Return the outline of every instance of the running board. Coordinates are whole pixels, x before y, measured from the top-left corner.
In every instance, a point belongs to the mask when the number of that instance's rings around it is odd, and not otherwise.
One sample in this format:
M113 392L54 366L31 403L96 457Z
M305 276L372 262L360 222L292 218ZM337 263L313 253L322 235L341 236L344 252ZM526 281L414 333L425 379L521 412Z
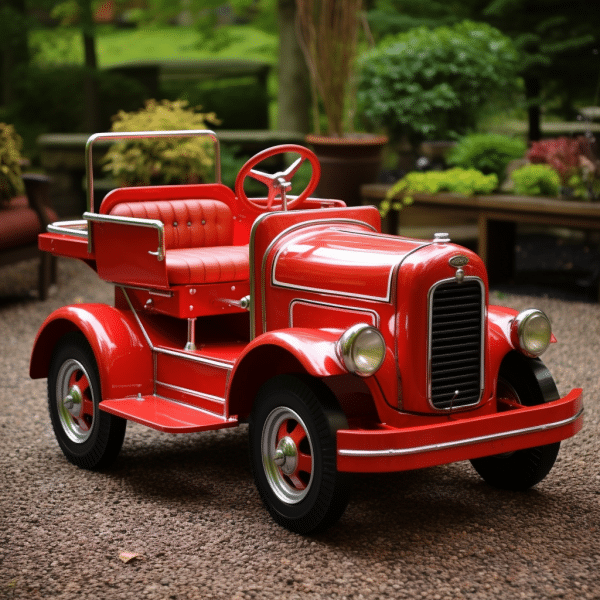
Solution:
M153 395L137 396L120 399L110 399L100 402L99 408L109 413L147 426L157 430L169 433L189 433L238 426L237 418L226 419L222 416L207 412L187 404Z

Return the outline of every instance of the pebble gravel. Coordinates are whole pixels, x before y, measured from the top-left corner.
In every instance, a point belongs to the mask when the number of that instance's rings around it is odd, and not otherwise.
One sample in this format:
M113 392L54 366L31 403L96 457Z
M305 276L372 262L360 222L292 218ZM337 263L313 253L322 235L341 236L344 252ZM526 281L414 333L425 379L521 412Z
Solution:
M99 281L91 269L74 261L59 261L59 285L48 301L40 302L28 294L35 285L35 264L26 262L0 272L0 599L192 600L313 599L480 599L495 598L599 600L600 596L600 444L599 430L600 304L492 292L490 301L520 309L537 306L550 315L558 342L544 356L562 394L577 386L585 389L585 424L582 433L563 443L555 467L543 482L526 493L500 492L485 485L467 462L395 474L356 476L352 501L338 525L319 536L301 537L276 526L263 507L249 472L247 428L174 436L129 423L122 454L110 471L93 474L68 464L54 439L46 409L46 380L31 380L28 375L29 357L37 329L49 312L69 302L111 302L113 288Z

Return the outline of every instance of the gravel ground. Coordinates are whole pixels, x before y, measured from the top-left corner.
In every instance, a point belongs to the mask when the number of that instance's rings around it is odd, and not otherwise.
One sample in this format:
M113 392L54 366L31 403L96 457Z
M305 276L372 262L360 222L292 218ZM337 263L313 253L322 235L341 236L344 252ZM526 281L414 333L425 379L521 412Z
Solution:
M85 264L60 260L59 288L49 300L42 303L28 297L28 290L35 287L35 265L28 263L0 271L0 329L4 343L0 348L0 473L3 491L0 501L0 598L188 599L401 598L547 598L600 599L600 459L598 381L600 350L600 305L495 292L491 301L520 309L535 305L550 314L558 342L544 357L563 394L573 387L583 387L586 395L586 423L580 435L563 443L556 466L544 482L526 493L496 492L481 481L467 462L399 474L357 476L352 501L340 523L325 534L305 539L275 526L262 506L250 476L246 428L173 437L130 423L121 456L109 473L90 473L72 466L63 457L52 434L46 410L46 381L28 379L28 360L35 334L44 317L60 305L80 301L110 301L113 292ZM135 557L124 563L122 552L131 552Z

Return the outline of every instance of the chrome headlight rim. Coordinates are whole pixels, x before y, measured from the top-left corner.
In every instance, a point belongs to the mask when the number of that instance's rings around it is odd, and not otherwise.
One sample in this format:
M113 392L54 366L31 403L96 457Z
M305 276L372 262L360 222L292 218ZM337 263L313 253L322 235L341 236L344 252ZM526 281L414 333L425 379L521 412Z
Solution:
M361 377L368 377L374 375L382 365L385 357L386 346L383 336L379 330L375 327L366 323L359 323L351 327L344 332L338 341L337 347L339 356L348 371ZM356 359L357 355L361 350L360 345L362 339L364 341L366 336L371 336L376 335L380 355L379 359L368 369L360 365Z
M513 321L511 327L511 337L514 346L525 355L531 358L536 358L542 355L546 351L550 344L552 337L552 330L550 320L544 312L538 309L528 309L518 314ZM529 338L532 334L531 328L533 323L541 318L546 324L546 333L543 335L547 338L540 347L534 348Z

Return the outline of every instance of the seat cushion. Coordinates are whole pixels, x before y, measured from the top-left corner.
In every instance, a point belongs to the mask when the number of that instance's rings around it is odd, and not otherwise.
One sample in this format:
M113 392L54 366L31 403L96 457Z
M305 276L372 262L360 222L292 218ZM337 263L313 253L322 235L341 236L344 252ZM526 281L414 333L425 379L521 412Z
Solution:
M0 250L10 249L23 246L32 245L37 245L37 238L38 234L43 232L43 228L37 213L32 209L28 207L28 203L26 197L13 199L6 208L0 209ZM58 218L55 212L49 208L45 208L46 214L49 222L54 222Z
M161 220L164 224L165 249L217 246L228 246L232 244L233 236L233 217L230 207L221 201L210 199L180 199L174 200L127 202L119 203L111 209L110 214L118 216Z
M209 248L178 248L167 250L165 259L169 284L182 285L213 283L227 281L243 281L249 279L249 250L247 246L217 246Z

